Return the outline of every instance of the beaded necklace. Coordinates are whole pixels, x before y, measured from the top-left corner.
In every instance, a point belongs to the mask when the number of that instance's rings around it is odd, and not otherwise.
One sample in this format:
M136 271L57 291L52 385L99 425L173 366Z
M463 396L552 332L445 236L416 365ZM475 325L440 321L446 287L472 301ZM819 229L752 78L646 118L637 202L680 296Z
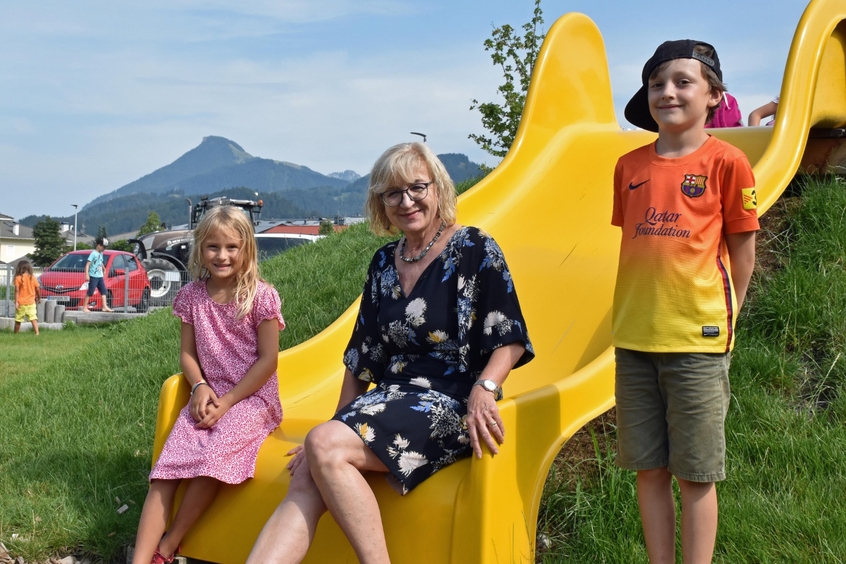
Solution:
M431 248L439 239L446 226L444 221L442 221L439 229L433 238L423 250L420 254L415 257L406 257L402 255L405 248L407 241L405 236L402 238L399 244L399 256L401 260L407 263L412 263L417 262L423 259Z

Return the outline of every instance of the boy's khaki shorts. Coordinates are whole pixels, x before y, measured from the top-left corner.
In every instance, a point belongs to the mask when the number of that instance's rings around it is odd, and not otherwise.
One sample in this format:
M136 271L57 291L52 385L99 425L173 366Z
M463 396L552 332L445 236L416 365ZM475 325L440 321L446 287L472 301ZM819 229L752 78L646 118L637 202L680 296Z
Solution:
M20 323L24 321L25 315L30 321L35 320L37 321L37 309L35 304L29 304L27 305L21 305L16 309L15 316L15 322Z
M730 353L649 353L617 348L616 353L616 387L618 446L617 465L625 469L640 470L666 467L675 477L695 482L712 482L725 480L725 442L724 423L730 400L729 373Z

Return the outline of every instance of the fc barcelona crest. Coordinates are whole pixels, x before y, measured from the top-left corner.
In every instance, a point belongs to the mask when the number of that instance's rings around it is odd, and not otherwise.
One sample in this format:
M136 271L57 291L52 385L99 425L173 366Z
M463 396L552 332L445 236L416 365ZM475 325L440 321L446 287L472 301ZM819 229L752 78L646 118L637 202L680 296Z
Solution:
M690 174L685 174L683 183L681 185L681 191L687 196L693 198L701 196L705 192L707 176Z

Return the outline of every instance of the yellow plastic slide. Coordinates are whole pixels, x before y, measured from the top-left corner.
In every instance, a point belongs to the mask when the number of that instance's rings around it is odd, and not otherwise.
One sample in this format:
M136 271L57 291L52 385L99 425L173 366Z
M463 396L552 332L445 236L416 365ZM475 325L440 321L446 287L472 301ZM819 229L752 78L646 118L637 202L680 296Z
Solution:
M610 319L620 231L610 225L613 168L618 156L655 138L652 133L622 130L616 122L602 37L587 16L570 13L557 21L547 35L536 66L518 136L507 157L492 174L460 199L459 222L484 228L500 242L511 267L538 358L509 376L500 408L508 434L499 456L458 462L435 475L404 498L391 491L381 476L369 478L380 504L393 563L456 563L533 562L537 516L544 480L561 445L585 423L613 406L613 357L610 342ZM212 506L183 541L183 555L220 563L243 562L266 519L285 494L288 482L286 451L300 442L312 426L331 417L336 406L342 374L341 354L352 329L357 303L331 326L310 341L280 354L280 391L286 419L261 448L255 478L239 486L223 487ZM811 127L841 127L846 121L846 0L812 0L800 22L789 56L775 126L715 131L747 152L758 179L759 211L764 211L777 199L799 167ZM353 551L329 514L322 519L307 563L356 562ZM188 400L188 388L176 375L165 382L160 398L154 456L158 455L179 410Z

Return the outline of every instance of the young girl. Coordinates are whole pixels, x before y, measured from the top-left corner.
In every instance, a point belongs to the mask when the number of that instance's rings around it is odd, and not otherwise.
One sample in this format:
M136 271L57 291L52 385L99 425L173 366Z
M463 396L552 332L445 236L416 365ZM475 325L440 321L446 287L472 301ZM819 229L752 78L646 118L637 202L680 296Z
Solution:
M180 361L184 376L191 387L191 399L180 414L150 475L151 484L141 515L132 564L161 564L171 562L183 537L212 501L221 482L235 485L253 477L258 449L266 437L281 423L282 415L277 379L278 332L285 327L277 292L258 277L257 252L252 224L242 211L234 207L222 206L209 211L196 228L189 266L195 281L181 289L174 302L174 314L182 319ZM166 530L177 488L183 479L189 480L183 499L170 527Z
M35 336L39 335L39 330L37 320L37 310L36 305L41 299L39 282L34 275L32 267L30 262L26 260L21 260L16 267L14 280L15 292L15 318L14 333L18 333L25 316L30 320Z

